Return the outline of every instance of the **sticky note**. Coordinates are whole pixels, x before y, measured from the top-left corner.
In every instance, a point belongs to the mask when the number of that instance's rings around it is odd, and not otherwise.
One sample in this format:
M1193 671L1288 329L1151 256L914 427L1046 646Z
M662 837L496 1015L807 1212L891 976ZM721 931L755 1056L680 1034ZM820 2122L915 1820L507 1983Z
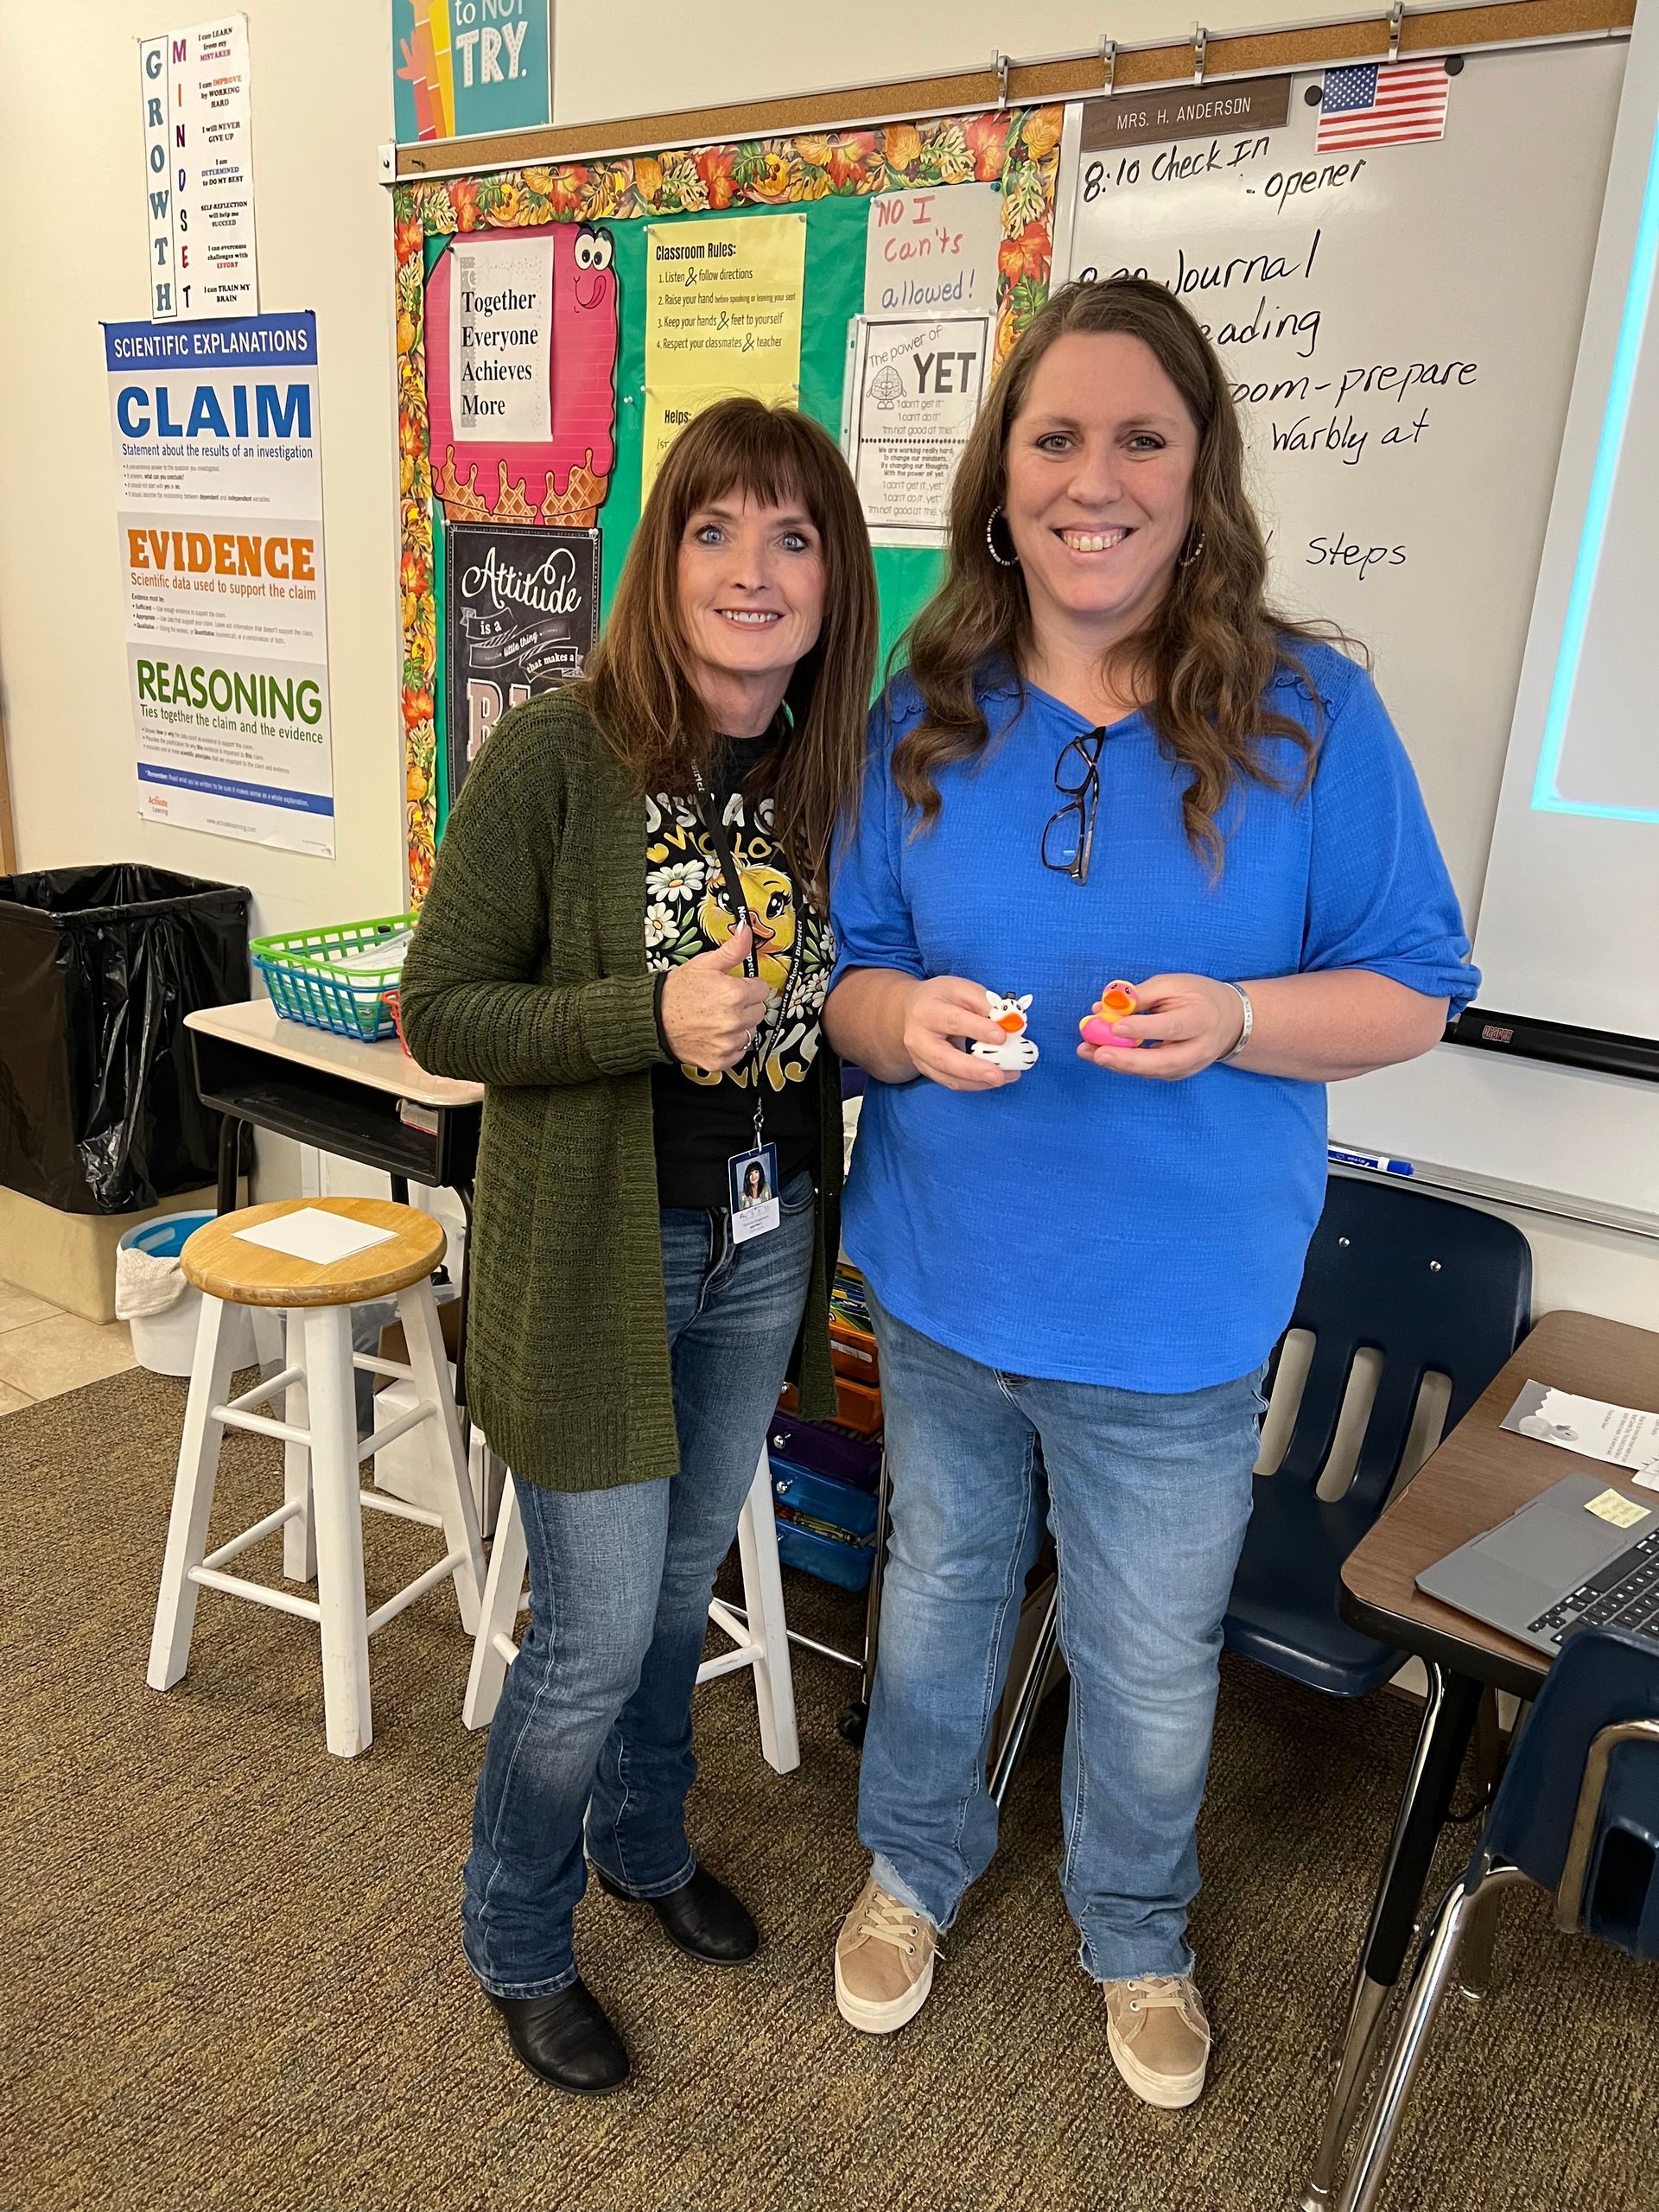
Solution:
M1650 1509L1644 1508L1610 1487L1586 1503L1586 1510L1616 1527L1625 1528L1635 1526L1650 1517Z

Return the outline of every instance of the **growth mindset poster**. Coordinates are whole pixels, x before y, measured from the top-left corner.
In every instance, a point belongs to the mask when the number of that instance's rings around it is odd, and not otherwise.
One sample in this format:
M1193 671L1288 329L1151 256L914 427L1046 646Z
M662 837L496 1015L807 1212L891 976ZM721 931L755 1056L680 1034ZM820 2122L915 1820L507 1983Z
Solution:
M307 312L219 321L105 324L106 359L118 488L119 541L125 582L130 689L137 741L138 810L144 817L260 844L334 856L334 837L315 317Z

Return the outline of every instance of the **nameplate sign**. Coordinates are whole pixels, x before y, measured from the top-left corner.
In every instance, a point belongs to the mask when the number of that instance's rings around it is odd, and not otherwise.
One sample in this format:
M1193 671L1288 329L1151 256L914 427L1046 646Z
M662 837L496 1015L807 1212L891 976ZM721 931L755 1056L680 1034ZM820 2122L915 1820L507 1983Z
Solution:
M1081 143L1084 155L1143 143L1274 130L1287 122L1291 78L1282 74L1265 77L1091 100L1084 103Z

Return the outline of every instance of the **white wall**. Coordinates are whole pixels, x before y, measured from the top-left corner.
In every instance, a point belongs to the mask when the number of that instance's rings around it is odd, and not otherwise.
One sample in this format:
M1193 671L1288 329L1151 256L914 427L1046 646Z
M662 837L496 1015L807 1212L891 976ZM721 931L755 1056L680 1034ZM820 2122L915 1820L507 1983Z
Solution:
M92 0L72 12L0 7L0 185L10 213L0 235L0 655L20 865L32 868L124 857L251 887L257 926L270 930L398 910L403 901L389 207L376 177L375 145L391 131L391 96L381 6L258 0L250 6L261 302L315 310L319 321L337 833L336 860L276 852L138 818L114 516L114 478L99 322L147 314L136 40L208 12L145 0Z
M266 930L396 910L404 901L389 205L376 177L375 148L391 133L389 10L385 0L242 0L251 24L261 296L265 307L315 308L319 321L338 852L332 864L144 822L137 813L100 321L142 317L147 302L135 41L207 12L152 0L79 0L73 10L0 4L0 696L9 735L20 865L33 868L124 856L250 885ZM558 121L595 120L982 65L998 47L1021 59L1092 48L1107 18L1122 42L1185 37L1192 29L1191 1L969 0L907 14L885 0L772 0L717 16L676 0L638 0L629 12L556 0L556 111ZM1573 1304L1659 1327L1659 1247L1522 1216L1538 1257L1538 1308ZM1341 15L1332 0L1209 0L1203 15L1211 31ZM264 1145L262 1192L298 1187L290 1148Z

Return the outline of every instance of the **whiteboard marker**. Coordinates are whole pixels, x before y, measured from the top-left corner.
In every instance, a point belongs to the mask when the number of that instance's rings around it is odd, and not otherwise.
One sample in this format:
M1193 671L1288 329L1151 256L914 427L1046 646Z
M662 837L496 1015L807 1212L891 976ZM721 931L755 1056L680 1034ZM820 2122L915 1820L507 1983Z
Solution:
M1401 1176L1410 1177L1414 1172L1411 1162L1386 1156L1328 1147L1327 1160L1332 1163Z

